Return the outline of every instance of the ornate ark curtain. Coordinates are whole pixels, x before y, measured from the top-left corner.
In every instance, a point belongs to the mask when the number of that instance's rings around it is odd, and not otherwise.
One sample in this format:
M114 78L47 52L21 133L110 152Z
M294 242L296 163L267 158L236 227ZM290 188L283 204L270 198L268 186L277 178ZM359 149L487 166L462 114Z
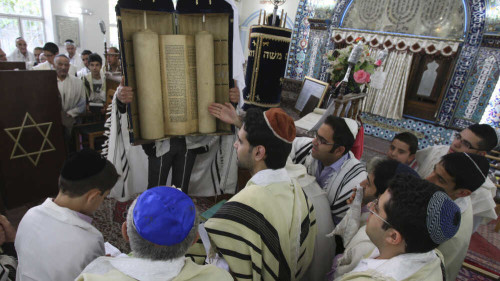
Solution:
M430 55L438 53L444 56L451 56L457 52L460 42L456 40L447 40L423 38L401 35L383 34L372 32L361 32L356 30L334 29L332 35L332 40L337 43L353 44L356 38L360 37L364 38L364 42L373 49L372 55L376 53L376 49L388 48L389 54L382 67L384 72L386 72L386 79L383 87L381 90L369 88L367 92L368 94L363 106L363 111L388 118L397 119L401 119L403 114L403 109L407 85L414 53L423 52Z

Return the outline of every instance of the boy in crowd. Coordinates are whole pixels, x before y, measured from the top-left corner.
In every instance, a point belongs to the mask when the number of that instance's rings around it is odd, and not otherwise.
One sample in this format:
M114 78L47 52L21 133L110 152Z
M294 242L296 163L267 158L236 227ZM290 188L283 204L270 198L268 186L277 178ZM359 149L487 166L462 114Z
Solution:
M396 135L393 139L386 154L389 159L392 159L409 166L413 169L418 169L418 163L415 157L418 147L418 141L417 137L413 134L409 132L404 132Z
M397 175L389 184L387 189L380 197L369 204L369 210L371 214L366 224L366 233L376 248L349 273L344 275L341 280L442 280L444 275L442 258L435 248L457 234L460 222L460 209L440 187L411 175Z
M417 171L422 178L425 178L431 174L434 169L435 165L441 161L441 157L446 154L456 152L465 152L469 154L476 154L484 156L489 151L493 149L498 143L498 139L495 130L490 126L486 124L474 124L456 134L451 145L442 145L430 146L417 152L416 157L419 163ZM472 193L470 197L472 204L473 216L474 224L473 229L475 232L481 223L485 224L493 219L497 218L494 199L497 188L491 180L487 178L483 185Z
M96 258L105 254L102 234L91 224L93 214L103 201L117 181L118 175L113 165L99 154L91 150L83 150L70 156L63 165L59 179L59 192L56 198L47 198L44 203L29 210L20 222L15 242L15 247L18 253L19 261L16 280L74 280L89 263Z
M444 258L447 278L445 280L455 280L465 258L473 231L473 216L470 195L484 183L489 169L489 164L486 158L481 155L462 153L453 153L447 154L442 157L440 162L435 165L434 170L426 179L431 182L443 188L451 199L459 206L461 213L461 218L460 227L456 235L452 238L438 247Z
M94 54L89 55L88 61L90 73L86 75L82 79L86 90L87 108L88 111L96 112L104 109L103 105L105 104L106 100L106 81L105 76L103 72L101 72L102 64L102 58L96 53L92 53Z

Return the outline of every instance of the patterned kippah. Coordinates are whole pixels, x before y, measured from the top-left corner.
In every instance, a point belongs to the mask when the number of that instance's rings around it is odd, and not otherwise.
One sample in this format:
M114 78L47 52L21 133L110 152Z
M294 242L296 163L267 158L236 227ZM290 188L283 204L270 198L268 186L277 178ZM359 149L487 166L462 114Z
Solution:
M427 208L427 214L426 223L428 232L432 241L439 245L451 238L456 234L460 226L461 214L459 207L451 200L447 194L439 190L438 192L434 193L429 202Z
M294 122L292 118L288 115L280 108L272 108L262 113L264 114L264 118L268 126L276 137L283 141L287 143L292 143L296 135L296 130Z

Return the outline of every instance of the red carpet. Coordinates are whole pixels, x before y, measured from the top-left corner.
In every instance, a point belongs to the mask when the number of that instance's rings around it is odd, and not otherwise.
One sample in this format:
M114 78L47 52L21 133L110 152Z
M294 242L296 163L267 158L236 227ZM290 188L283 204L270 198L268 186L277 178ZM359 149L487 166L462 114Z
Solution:
M478 228L477 232L473 234L471 240L465 261L470 264L489 272L500 276L500 233L494 232L494 228L497 222L498 221L493 221L486 225L482 225ZM458 280L492 280L468 269L463 266L457 279Z

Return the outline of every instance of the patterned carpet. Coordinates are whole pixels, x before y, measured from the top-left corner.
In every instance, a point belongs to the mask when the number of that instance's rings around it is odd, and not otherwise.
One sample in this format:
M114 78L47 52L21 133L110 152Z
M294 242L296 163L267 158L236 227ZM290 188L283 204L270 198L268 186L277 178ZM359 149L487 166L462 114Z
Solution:
M481 268L481 269L500 276L500 233L494 232L494 228L497 222L498 221L493 221L486 225L482 225L478 228L477 232L473 234L465 262L471 265ZM464 267L462 267L457 280L494 280Z

